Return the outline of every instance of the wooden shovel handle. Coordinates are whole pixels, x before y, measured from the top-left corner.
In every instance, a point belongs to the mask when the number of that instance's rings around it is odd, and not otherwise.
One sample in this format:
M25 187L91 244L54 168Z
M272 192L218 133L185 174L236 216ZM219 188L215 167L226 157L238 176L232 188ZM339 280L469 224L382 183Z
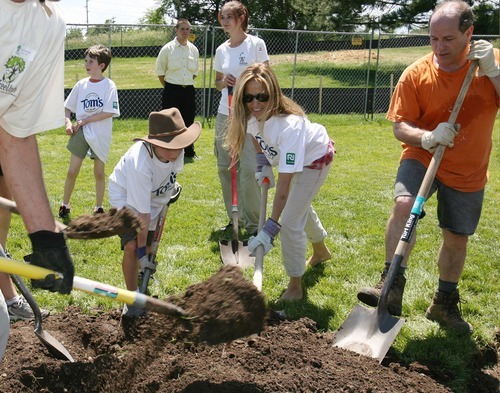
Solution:
M259 291L262 291L263 279L263 268L264 248L262 245L256 248L255 264L255 268L253 278L253 282ZM263 180L261 195L261 202L258 229L261 230L264 225L266 217L266 213L268 193L269 186L270 182L266 176Z
M461 109L463 102L478 66L478 61L474 59L471 63L467 72L456 100L447 123L455 124L456 121ZM442 145L438 145L434 153L419 191L418 195L424 198L427 198L428 194L444 153L446 146Z
M0 208L7 210L11 212L19 215L20 214L16 204L14 201L1 197L0 198ZM62 232L68 228L66 225L56 220L54 220L57 228Z

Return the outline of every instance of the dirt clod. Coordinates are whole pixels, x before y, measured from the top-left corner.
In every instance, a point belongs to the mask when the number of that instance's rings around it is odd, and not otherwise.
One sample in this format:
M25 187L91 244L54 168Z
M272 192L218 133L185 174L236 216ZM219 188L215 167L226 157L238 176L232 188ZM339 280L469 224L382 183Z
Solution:
M182 337L197 342L205 342L209 344L214 344L231 341L237 338L261 332L263 328L266 315L265 297L258 291L254 285L243 276L241 269L235 266L225 266L207 280L189 287L181 299L172 298L168 300L183 308L187 313L189 318L177 318Z
M68 238L81 239L93 239L108 237L129 232L140 228L141 224L139 220L133 212L128 208L117 209L112 207L108 212L99 214L85 215L80 216L72 220L64 232Z

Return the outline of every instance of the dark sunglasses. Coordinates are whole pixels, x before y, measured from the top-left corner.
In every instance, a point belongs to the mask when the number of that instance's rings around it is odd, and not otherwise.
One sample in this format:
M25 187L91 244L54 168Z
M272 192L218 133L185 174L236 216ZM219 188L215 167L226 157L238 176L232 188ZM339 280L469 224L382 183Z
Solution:
M261 102L261 103L269 101L270 96L269 95L268 93L260 93L256 95L247 94L243 94L243 102L247 104L248 104L254 101L254 99L257 99L257 101Z

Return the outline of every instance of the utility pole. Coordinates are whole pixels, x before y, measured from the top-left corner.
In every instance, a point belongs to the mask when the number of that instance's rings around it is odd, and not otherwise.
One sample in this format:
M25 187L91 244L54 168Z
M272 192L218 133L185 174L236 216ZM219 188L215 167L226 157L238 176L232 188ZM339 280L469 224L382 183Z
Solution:
M86 0L86 20L87 28L89 23L89 18L88 3L89 0Z

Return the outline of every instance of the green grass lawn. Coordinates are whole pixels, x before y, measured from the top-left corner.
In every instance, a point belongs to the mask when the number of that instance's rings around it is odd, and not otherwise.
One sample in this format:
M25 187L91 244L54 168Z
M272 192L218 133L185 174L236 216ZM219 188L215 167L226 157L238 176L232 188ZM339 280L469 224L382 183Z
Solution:
M337 153L329 177L313 204L328 233L327 244L332 252L332 260L308 271L303 278L307 295L304 300L293 304L276 303L288 281L281 262L279 238L274 249L265 257L263 291L271 308L284 309L289 318L307 317L316 321L322 330L336 331L357 303L356 293L361 286L372 285L378 281L384 259L384 228L392 206L392 187L400 153L399 143L394 139L390 124L384 120L365 122L360 115L310 117L325 124L336 144ZM448 334L433 323L426 320L424 314L437 284L436 257L440 243L440 232L435 218L436 208L434 197L426 203L427 217L418 223L418 242L411 256L402 314L406 321L393 346L400 358L408 364L415 361L441 371L452 379L451 388L457 392L467 392L471 369L492 365L492 351L498 341L500 298L500 250L498 236L498 211L500 207L500 122L498 118L482 217L477 233L470 238L468 256L460 287L463 298L462 312L476 330L470 339ZM200 159L186 165L178 180L183 186L181 197L169 210L158 255L159 266L150 290L161 298L183 292L187 286L200 282L215 273L221 266L218 242L220 235L218 228L227 224L213 152L213 129L206 123L195 148ZM78 275L124 288L119 237L97 240L68 240ZM69 157L65 132L61 129L38 135L46 184L54 216L61 201ZM122 306L116 302L75 291L68 297L34 289L35 296L42 306L56 312L74 303L90 313L96 306L106 310ZM147 134L147 120L114 120L114 141L106 170L108 175L120 157L130 146L133 138ZM95 194L91 160L85 160L71 200L73 217L93 212ZM14 217L7 247L17 261L30 252L29 242L19 217ZM249 268L244 272L250 279L254 271ZM268 211L274 194L271 189Z
M320 88L341 88L364 87L366 83L366 75L368 67L368 50L349 50L333 52L313 52L298 54L296 59L293 54L270 55L270 62L283 88L291 88L293 83L295 88ZM156 57L146 57L124 58L116 57L112 59L109 70L105 70L105 75L110 77L116 84L119 89L141 89L160 88L161 86L155 72ZM397 48L381 49L379 56L380 65L379 70L379 82L389 80L387 75L395 74L397 79L406 66L430 51L430 46L412 48L410 52L407 48ZM84 58L65 61L65 88L72 88L78 80L87 76L84 67ZM195 81L195 87L200 88L214 86L215 74L214 71L210 82L210 73L211 59L200 58L199 65L199 74ZM376 59L376 50L372 55L372 62L371 66L373 69Z

